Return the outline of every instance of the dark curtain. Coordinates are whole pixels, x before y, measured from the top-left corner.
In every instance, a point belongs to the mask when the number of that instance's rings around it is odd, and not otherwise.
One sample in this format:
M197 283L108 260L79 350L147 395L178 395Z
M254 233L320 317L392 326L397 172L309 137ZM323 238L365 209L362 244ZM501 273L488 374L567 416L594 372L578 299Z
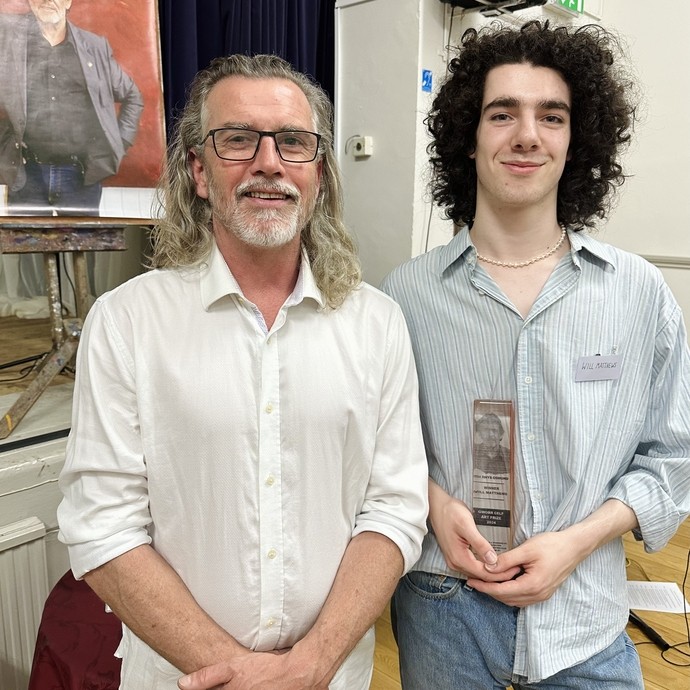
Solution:
M276 54L287 60L297 69L310 75L333 97L334 79L334 18L335 0L158 0L161 37L161 48L166 119L169 134L175 114L184 106L187 87L197 71L207 66L212 58L233 53L257 54L262 53Z

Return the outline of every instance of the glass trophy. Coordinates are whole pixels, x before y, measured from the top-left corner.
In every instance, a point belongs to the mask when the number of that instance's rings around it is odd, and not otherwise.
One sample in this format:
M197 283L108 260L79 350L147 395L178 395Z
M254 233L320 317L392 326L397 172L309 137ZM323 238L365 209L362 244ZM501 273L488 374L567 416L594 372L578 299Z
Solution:
M473 410L473 440L472 509L475 522L480 533L490 542L497 554L512 548L513 460L514 452L514 409L512 401L490 400L475 400Z

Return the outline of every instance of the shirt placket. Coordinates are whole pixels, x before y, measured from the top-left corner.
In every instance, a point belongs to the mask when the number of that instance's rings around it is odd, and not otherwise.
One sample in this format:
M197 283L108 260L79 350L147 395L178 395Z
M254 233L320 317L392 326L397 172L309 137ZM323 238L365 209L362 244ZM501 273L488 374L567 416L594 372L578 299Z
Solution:
M538 357L539 347L538 326L532 321L525 324L518 339L515 364L518 419L518 437L527 483L532 511L532 523L530 532L534 534L544 531L546 518L543 508L544 472L544 440L543 435L544 423L542 367Z
M257 644L257 650L275 649L279 642L283 617L284 600L283 593L284 571L282 491L280 432L280 403L278 333L272 332L265 340L262 350L261 377L261 402L259 414L259 526L261 574L261 585L260 626Z
M543 352L545 335L542 331L545 320L540 316L575 285L580 273L570 266L565 270L555 273L542 293L538 298L521 330L516 347L515 364L519 450L521 454L532 510L532 526L527 535L544 532L550 518L544 506L548 489L547 482L547 463L544 433L545 419L544 401Z
M544 396L543 363L540 356L544 335L541 331L543 321L538 316L575 285L579 274L569 269L562 278L554 280L538 299L523 326L518 338L515 357L515 366L518 431L517 438L528 492L532 518L531 528L523 527L526 534L536 534L544 531L550 516L545 509L547 485L546 465L547 461L544 434ZM528 607L520 611L518 618L515 643L514 670L515 677L527 676L531 625L527 623L527 618L536 615L535 610Z

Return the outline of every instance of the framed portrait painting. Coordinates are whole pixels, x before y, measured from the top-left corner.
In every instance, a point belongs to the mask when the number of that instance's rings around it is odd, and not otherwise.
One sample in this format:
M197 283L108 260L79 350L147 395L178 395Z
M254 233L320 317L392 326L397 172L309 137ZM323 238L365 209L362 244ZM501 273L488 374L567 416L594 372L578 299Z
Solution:
M92 216L148 219L155 216L154 189L162 168L165 152L165 130L157 1L149 0L0 0L0 137L0 215L9 216Z

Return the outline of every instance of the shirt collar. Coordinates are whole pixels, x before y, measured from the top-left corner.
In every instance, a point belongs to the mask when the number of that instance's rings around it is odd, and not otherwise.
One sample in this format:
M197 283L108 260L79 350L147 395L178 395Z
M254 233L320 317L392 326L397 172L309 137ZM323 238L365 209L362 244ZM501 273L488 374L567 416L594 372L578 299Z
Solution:
M202 304L205 310L209 310L215 303L224 297L235 294L242 295L242 291L214 241L210 256L200 265L200 287ZM286 306L293 306L300 303L308 298L316 302L319 307L323 308L326 302L316 284L306 251L302 246L299 275L294 289L286 302Z
M38 20L30 13L30 17L33 21L29 21L29 28L28 33L29 39L34 46L48 48L50 45L41 32ZM69 44L75 47L75 44L70 23L66 21L66 34L65 39L57 46Z
M316 280L311 269L311 264L306 249L302 245L301 252L301 257L300 270L296 286L292 296L288 301L288 305L296 304L308 298L314 300L320 308L324 308L326 304L325 300L320 290L317 285ZM296 300L298 288L301 288L301 294Z
M473 246L470 241L469 230L465 225L441 250L441 255L439 265L440 273L445 272L453 264L460 259L467 260L466 253L471 250L474 251Z
M568 238L571 245L573 261L579 267L581 258L585 258L587 254L597 258L615 270L616 268L616 254L614 248L591 237L584 231L578 231L576 232L568 230Z
M576 231L568 230L568 237L572 250L571 254L575 264L579 267L580 263L580 254L583 250L607 264L616 269L615 251L612 247L596 240L583 231ZM471 254L476 262L476 251L471 243L469 229L465 225L450 242L441 249L441 259L439 265L441 274L460 259L467 260Z

